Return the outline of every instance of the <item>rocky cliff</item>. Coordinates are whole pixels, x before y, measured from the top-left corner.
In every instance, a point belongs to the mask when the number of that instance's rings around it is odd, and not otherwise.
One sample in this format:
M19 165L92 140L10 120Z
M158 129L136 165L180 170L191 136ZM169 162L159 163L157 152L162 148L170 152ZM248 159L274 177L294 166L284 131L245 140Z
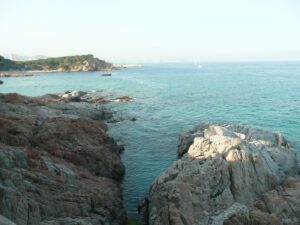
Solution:
M126 215L122 202L122 196L120 188L120 181L124 173L124 167L120 159L120 153L122 149L106 132L107 128L103 121L111 116L110 112L100 107L95 107L88 103L68 102L61 101L61 97L54 95L49 95L37 98L30 98L15 94L0 94L0 216L1 224L34 225L94 225L102 224L121 225L126 223Z
M298 170L295 153L282 135L278 133L274 133L259 129L249 128L242 126L204 124L194 129L181 137L178 150L178 154L181 158L155 180L150 190L149 197L149 225L205 225L212 224L216 225L227 224L300 224L300 182L298 178Z

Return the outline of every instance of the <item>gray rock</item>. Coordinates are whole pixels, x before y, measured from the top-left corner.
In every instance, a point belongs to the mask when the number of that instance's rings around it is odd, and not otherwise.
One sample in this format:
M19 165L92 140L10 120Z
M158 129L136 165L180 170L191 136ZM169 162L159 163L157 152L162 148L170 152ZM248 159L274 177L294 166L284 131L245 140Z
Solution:
M64 164L53 163L51 159L48 157L45 156L41 157L43 162L52 176L58 176L56 175L62 176L69 179L76 179L80 177L74 172L74 171Z
M246 205L253 201L267 191L274 188L289 176L296 176L298 172L295 154L286 141L280 134L258 129L241 126L205 124L186 134L181 139L178 152L182 157L156 179L151 187L149 197L149 215L150 225L157 225L161 224L168 225L174 224L178 225L199 224L220 224L237 209L245 208L235 206Z
M23 168L27 168L27 157L25 153L21 148L15 147L7 146L1 143L0 144L0 168L12 168L16 167Z

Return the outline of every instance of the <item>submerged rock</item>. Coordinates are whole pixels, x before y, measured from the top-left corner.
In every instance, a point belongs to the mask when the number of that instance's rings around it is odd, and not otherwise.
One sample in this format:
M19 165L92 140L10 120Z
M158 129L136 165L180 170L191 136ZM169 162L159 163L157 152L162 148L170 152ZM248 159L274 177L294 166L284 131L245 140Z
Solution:
M106 133L107 127L103 122L108 114L105 109L85 104L84 106L80 103L65 103L60 101L54 96L47 96L39 98L31 98L15 94L0 95L0 215L8 221L3 224L32 225L49 225L74 224L91 225L102 224L121 225L126 223L126 214L123 207L121 190L119 182L124 174L124 167L120 159L120 146Z
M251 221L258 221L251 219L254 215L261 216L266 212L269 216L269 211L259 212L250 210L248 205L268 191L274 188L290 176L298 176L298 171L295 153L281 134L253 128L248 128L243 126L206 124L198 127L181 137L178 152L180 159L154 181L150 190L149 199L149 225L162 225L217 224L221 224L225 221L229 224L268 224L266 223L235 223L234 215L244 215ZM274 211L276 219L272 220L272 214L269 221L282 221L281 214ZM280 207L273 201L270 207ZM295 196L300 197L298 192Z
M116 98L112 101L129 101L133 100L133 98L129 96L121 96Z

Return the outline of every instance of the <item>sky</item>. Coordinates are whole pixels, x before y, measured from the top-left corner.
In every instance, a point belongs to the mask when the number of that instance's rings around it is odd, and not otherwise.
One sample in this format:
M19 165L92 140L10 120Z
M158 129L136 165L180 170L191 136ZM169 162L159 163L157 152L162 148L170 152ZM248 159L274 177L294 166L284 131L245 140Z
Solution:
M140 62L231 61L254 60L300 60L300 0L150 0L28 0L0 0L0 55L12 53L31 56L35 55L58 56L84 54L90 53L100 58L113 62Z

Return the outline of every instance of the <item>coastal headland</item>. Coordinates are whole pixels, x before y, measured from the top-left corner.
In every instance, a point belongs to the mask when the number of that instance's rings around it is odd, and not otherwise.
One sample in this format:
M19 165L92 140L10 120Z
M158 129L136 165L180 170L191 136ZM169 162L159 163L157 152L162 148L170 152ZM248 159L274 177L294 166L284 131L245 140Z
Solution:
M71 72L94 71L99 71L104 70L104 71L117 69L121 68L119 66L115 66L111 63L99 59L90 54L86 55L70 56L60 57L56 57L26 61L16 61L10 60L0 56L0 70L1 74L8 76L21 76L22 74L26 74L34 72Z

